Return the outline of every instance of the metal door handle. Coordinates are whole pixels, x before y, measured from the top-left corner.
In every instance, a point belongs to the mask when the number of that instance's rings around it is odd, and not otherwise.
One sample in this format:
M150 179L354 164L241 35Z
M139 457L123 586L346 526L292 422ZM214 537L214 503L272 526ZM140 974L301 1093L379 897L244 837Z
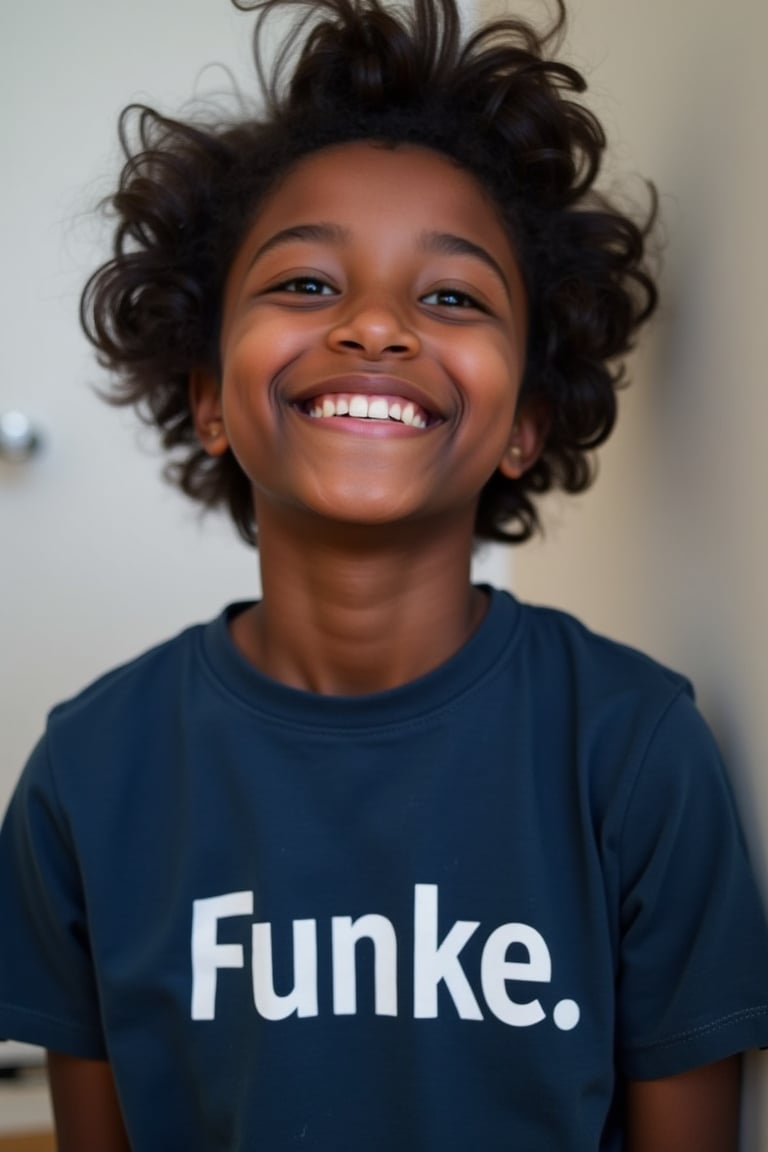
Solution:
M17 463L28 460L37 454L41 448L42 440L40 433L34 427L26 415L19 411L12 410L0 414L0 459Z

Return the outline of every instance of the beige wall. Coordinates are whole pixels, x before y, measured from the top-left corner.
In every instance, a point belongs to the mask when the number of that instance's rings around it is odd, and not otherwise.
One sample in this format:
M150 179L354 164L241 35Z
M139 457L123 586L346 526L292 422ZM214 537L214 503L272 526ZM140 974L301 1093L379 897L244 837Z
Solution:
M768 107L762 58L768 38L768 7L763 0L732 0L727 5L698 0L573 0L568 54L588 70L593 94L614 141L618 167L650 176L661 190L667 234L662 314L634 363L634 387L623 396L620 430L601 456L601 473L595 491L580 499L553 500L548 508L546 541L521 549L514 559L514 586L522 598L565 606L599 629L637 645L694 677L702 705L730 762L758 869L768 891L768 513L768 229L764 220L768 183ZM768 1056L750 1059L743 1148L768 1150Z

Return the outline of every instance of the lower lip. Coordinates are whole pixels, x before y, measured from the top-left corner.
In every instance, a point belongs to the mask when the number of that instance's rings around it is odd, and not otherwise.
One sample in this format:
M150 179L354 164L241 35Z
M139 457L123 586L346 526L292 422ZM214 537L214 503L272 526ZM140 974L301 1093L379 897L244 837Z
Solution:
M311 417L304 413L300 413L304 420L309 421L313 426L333 432L343 433L374 438L396 438L411 437L424 434L432 430L437 424L430 425L424 428L414 427L397 421L360 418L347 416L335 417Z

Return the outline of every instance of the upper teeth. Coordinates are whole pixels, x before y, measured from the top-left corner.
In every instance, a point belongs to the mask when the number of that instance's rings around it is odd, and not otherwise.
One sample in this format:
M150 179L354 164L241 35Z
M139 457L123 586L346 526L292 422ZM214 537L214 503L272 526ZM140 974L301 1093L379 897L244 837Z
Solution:
M363 395L353 395L348 397L340 396L325 396L313 402L308 414L315 418L326 418L349 415L353 417L380 420L392 420L401 422L412 427L423 428L427 425L426 417L412 402L392 401L384 397L370 397Z

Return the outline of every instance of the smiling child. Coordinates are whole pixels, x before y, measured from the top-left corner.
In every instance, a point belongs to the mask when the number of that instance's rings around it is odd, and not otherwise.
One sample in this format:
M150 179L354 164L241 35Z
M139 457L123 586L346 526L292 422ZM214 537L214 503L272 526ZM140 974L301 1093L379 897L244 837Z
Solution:
M590 452L613 426L622 358L657 301L644 253L647 231L594 190L605 141L599 124L577 100L581 76L546 54L564 19L544 37L522 21L500 20L463 39L453 0L419 0L401 11L366 0L311 4L266 86L266 111L230 125L176 122L146 109L127 110L122 128L128 158L112 205L118 217L113 258L91 278L82 300L85 329L115 377L114 399L149 414L175 455L171 473L190 497L227 508L245 541L258 545L263 595L157 647L55 709L17 787L0 838L0 1033L46 1046L61 1152L284 1152L445 1152L727 1152L738 1147L739 1053L768 1043L768 930L720 757L681 676L559 614L469 582L476 540L525 541L537 527L536 497L554 487L578 492L591 481ZM268 0L257 7L257 63L263 21L286 5Z

